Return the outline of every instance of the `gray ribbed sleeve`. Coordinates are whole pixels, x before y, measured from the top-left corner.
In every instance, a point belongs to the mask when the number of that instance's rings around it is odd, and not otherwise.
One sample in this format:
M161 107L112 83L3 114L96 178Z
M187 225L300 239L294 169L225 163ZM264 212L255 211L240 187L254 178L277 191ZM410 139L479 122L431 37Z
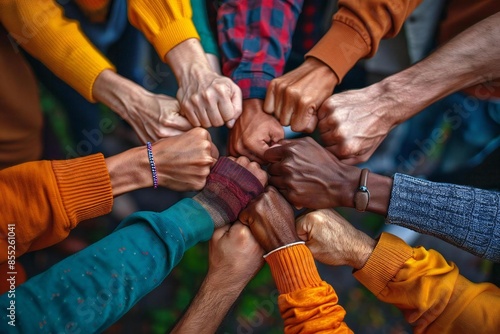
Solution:
M500 193L498 192L451 184L437 183L400 174L395 174L391 197L386 222L403 226L421 233L435 236L485 259L500 263Z

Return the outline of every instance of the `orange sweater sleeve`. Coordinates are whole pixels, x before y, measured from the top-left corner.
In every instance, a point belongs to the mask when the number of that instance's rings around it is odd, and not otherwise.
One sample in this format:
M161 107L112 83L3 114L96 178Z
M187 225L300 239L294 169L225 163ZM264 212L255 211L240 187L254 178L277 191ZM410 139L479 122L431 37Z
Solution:
M278 298L278 304L284 323L284 333L353 333L343 321L346 312L338 303L338 297L333 287L321 280L316 268L312 254L305 245L296 245L270 254L266 259L271 269L272 274L280 294Z
M113 201L111 185L107 168L102 154L95 154L90 156L63 161L39 161L26 163L11 167L0 171L0 193L1 213L2 220L0 224L0 263L6 262L7 256L8 233L13 230L15 234L15 245L16 257L28 252L50 246L64 239L75 226L81 221L109 213L111 210Z
M500 326L500 319L497 314L500 307L500 288L488 283L474 284L463 277L454 263L448 263L441 254L433 250L427 250L422 247L412 248L396 236L383 233L374 251L365 265L362 269L354 273L355 277L382 301L393 304L402 311L406 319L414 328L414 333L472 333L478 331L482 333L497 333Z
M174 0L170 1L160 0L129 0L129 19L132 24L143 32L147 39L155 48L160 58L164 60L167 53L177 45L186 40L192 38L200 39L192 20L192 10L190 0Z
M93 85L98 75L105 69L114 69L113 65L96 49L81 31L77 23L64 17L61 7L52 0L37 1L27 0L0 0L0 21L10 34L20 45L25 50L43 63L56 75L71 86L89 101L95 102L92 93Z
M404 22L411 12L420 4L423 0L338 0L338 10L333 17L331 27L319 42L307 53L306 57L312 56L327 64L336 74L340 82L346 74L361 58L373 56L376 52L381 39L393 37L399 32Z

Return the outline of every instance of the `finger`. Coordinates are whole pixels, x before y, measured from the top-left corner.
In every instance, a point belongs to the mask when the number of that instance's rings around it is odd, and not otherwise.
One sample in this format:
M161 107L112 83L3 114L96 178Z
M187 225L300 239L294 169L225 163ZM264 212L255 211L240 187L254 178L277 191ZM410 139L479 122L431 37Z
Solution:
M291 121L291 126L293 131L300 132L305 132L305 130L309 129L308 127L311 122L317 119L315 110L312 106L308 106L310 107L301 108L296 111L292 116ZM312 132L314 128L308 132Z
M271 147L265 151L263 156L265 160L271 163L275 163L280 161L285 157L286 149L285 151L285 146L281 145L276 145Z
M296 100L289 94L285 95L283 95L283 101L280 114L280 122L282 126L286 126L290 125L290 122L292 117L296 111L296 105L294 100Z
M208 129L206 128L210 128L212 125L207 113L207 110L203 106L196 110L195 112L202 127Z
M189 130L193 128L193 126L186 117L184 117L179 114L175 117L174 121L174 125L172 125L173 128L184 132Z
M211 125L215 127L219 127L223 125L225 123L221 115L217 106L210 106L207 110L207 114L210 121Z
M233 84L233 93L231 97L231 101L233 106L234 113L232 119L235 120L239 118L241 116L243 108L242 107L242 102L243 102L241 89L237 86L238 85Z
M304 132L308 133L312 133L316 128L318 123L318 118L316 117L311 117L308 124L306 126L304 130Z
M220 118L223 120L223 123L231 120L235 120L236 118L236 113L235 109L234 102L229 96L221 96L217 104Z
M327 103L328 100L334 97L331 97L329 98L323 102L318 111L318 119L321 120L328 117L328 116L334 111L329 108L330 103Z
M201 124L196 115L194 111L194 107L190 105L187 105L181 109L181 115L185 116L192 126L193 127L197 127L201 126Z
M231 129L231 127L232 129L236 121L236 119L233 119L225 123L227 127Z
M219 157L219 153L218 149L215 144L212 143L211 148L211 155L213 159L212 167L216 163Z
M275 99L275 88L276 86L273 79L270 84L267 90L263 108L264 111L269 114L273 114L274 113Z
M229 225L226 225L216 229L215 230L212 236L212 240L214 241L218 241L219 240L228 232L231 227L231 225L227 224Z
M274 96L274 115L276 119L280 120L281 117L283 100L285 97L285 93L277 84L276 86Z

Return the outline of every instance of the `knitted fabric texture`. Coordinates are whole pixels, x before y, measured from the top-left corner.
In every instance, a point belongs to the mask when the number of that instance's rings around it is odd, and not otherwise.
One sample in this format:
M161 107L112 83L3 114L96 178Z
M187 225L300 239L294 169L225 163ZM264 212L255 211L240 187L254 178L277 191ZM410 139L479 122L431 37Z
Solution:
M451 184L437 183L412 177L402 174L395 174L390 202L388 211L387 222L406 227L421 233L432 235L483 258L496 262L500 262L500 193L498 192Z
M258 179L249 171L226 157L222 157L216 163L208 177L205 188L198 194L193 199L197 201L208 211L214 222L215 227L217 228L236 220L241 210L247 205L249 201L257 196L263 191L263 187Z

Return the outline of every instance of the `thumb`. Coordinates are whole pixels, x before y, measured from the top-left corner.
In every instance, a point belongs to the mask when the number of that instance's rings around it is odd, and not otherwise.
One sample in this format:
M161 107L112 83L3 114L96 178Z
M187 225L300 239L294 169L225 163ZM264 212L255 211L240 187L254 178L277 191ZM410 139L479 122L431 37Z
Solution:
M215 230L212 236L212 240L216 242L217 241L221 239L229 230L231 227L231 225L229 224L227 225L226 225L216 229Z
M299 217L296 221L296 231L298 236L301 240L306 241L306 242L310 240L310 225L308 222L307 215Z
M271 80L271 82L266 93L266 97L264 102L263 109L266 113L271 114L273 114L274 110L275 103L275 99L274 94L275 96L274 90L274 86L275 86Z

